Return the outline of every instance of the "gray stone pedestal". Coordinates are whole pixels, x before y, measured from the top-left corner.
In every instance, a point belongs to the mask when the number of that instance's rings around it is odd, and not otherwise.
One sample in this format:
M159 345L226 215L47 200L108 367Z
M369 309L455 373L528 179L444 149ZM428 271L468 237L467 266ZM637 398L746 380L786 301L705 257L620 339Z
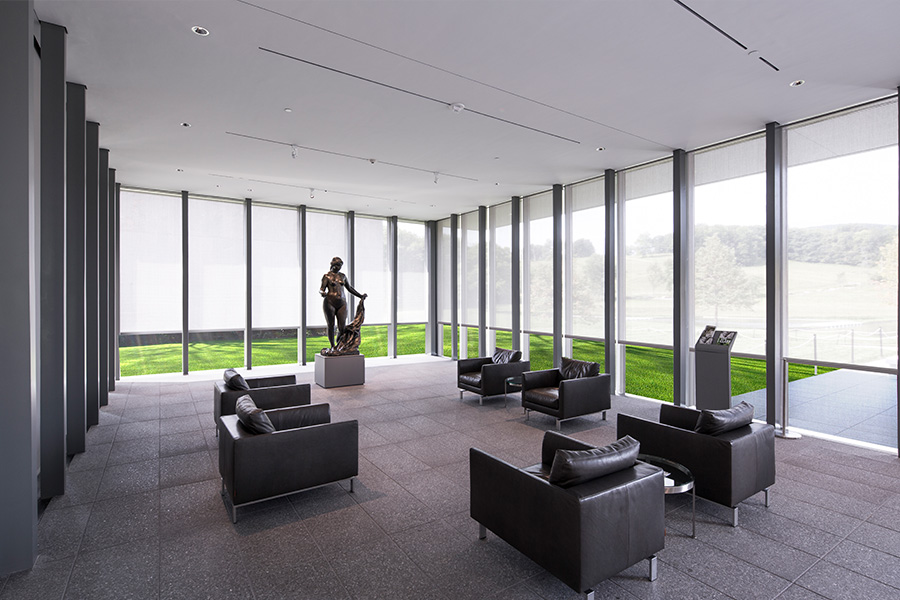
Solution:
M365 384L365 356L360 354L356 355L324 356L315 354L315 383L321 387L327 388L357 385Z

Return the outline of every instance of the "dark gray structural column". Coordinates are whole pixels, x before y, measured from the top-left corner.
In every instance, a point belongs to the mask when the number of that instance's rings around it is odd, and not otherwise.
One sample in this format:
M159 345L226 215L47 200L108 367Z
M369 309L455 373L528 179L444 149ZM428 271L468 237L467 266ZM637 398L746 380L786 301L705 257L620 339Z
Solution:
M451 325L451 358L456 361L459 357L458 340L459 336L458 328L459 324L458 317L458 248L459 214L452 214L450 218L451 219L450 260L450 297Z
M604 291L605 371L611 375L610 388L613 392L616 388L617 373L616 352L616 305L615 285L616 277L615 269L616 263L616 174L614 170L608 169L604 172L605 196L605 243L604 256L605 262L604 269Z
M769 424L783 423L782 400L784 393L784 340L783 335L785 322L783 295L785 291L784 280L784 237L786 224L785 219L783 163L783 130L778 122L771 122L766 125L766 347L766 403L767 420Z
M398 315L398 281L399 277L398 270L398 216L391 216L389 222L390 265L391 273L391 296L390 319L388 342L388 357L397 358L397 337Z
M98 238L99 242L98 251L99 258L98 265L98 282L99 294L98 307L99 319L98 323L99 331L99 403L100 407L108 405L109 395L109 333L108 329L109 301L109 274L108 265L109 243L109 150L101 148L99 158L99 219Z
M486 286L487 260L486 234L487 222L487 206L478 206L478 213L478 325L479 339L478 356L485 356L490 354L492 350L488 348L486 341L486 316L487 294Z
M99 362L99 284L98 280L99 264L99 246L98 242L99 220L99 123L87 121L86 128L85 170L86 175L85 184L86 205L85 216L85 316L87 426L99 424L99 385L100 381Z
M116 170L111 168L108 172L108 292L107 300L108 304L107 312L108 352L108 391L115 391L115 383L117 376L116 368L118 351L116 323L116 301L118 286L116 241L117 237L116 202Z
M355 287L356 278L355 277L356 252L355 235L355 211L348 211L347 216L347 234L349 258L350 262L347 275L352 285ZM349 318L352 319L355 314L356 308L356 297L348 293L347 295L349 302Z
M4 159L0 162L0 179L3 183L3 217L0 221L0 250L4 263L4 291L0 296L0 313L4 317L3 334L0 338L0 360L4 366L3 407L3 432L0 436L0 508L0 576L31 568L37 556L37 534L39 415L37 382L33 380L34 369L38 369L39 283L33 260L38 260L40 203L38 198L40 181L40 63L35 41L40 32L34 14L32 1L0 2L0 77L5 89L0 95L0 150Z
M114 212L115 219L113 228L115 235L115 280L114 299L115 303L114 314L114 329L112 333L115 341L114 354L114 367L115 379L120 379L119 341L121 317L120 312L120 284L121 280L120 273L120 205L121 183L115 183Z
M562 350L562 320L564 308L563 303L563 238L563 185L554 183L552 190L552 224L553 228L552 243L553 287L553 321L552 326L553 332L553 366L558 368L561 364Z
M85 361L85 127L85 86L67 82L66 169L66 356L67 455L84 452L87 423Z
M307 263L306 240L306 205L300 205L298 208L298 221L300 230L298 239L299 241L300 287L300 328L298 332L298 363L302 365L306 365L306 340L307 318Z
M521 258L520 239L521 209L521 197L513 196L511 201L511 306L512 350L521 350L521 273L520 262Z
M438 321L438 227L437 221L426 221L425 234L426 262L428 274L428 304L426 334L426 353L437 356L441 354L440 343L440 325Z
M66 170L65 157L66 93L65 73L66 63L66 28L48 23L41 23L41 186L40 320L41 326L40 355L40 415L41 429L40 498L47 499L65 492L66 438L65 376L64 347L65 341L65 229Z
M898 410L897 433L898 456L900 456L900 410ZM897 389L897 408L900 409L900 377L896 377ZM900 228L900 181L898 181L898 228ZM900 324L900 286L898 286L898 301L897 306L898 308L897 323ZM900 102L898 102L898 139L900 139ZM897 281L900 281L900 256L898 256L898 277ZM898 177L900 177L900 154L898 154ZM900 336L898 336L898 356L900 356ZM898 95L900 97L900 87L897 87Z
M687 178L688 174L686 151L677 148L673 153L673 329L674 405L684 405L689 403L687 388L689 358L688 341L685 329L687 324L688 304L689 257L690 253L688 229L690 225L687 212L688 200Z
M245 367L252 370L252 244L252 200L249 198L245 198L244 203L245 225L244 239L245 245L245 305L246 309L245 314L244 348L245 352Z
M182 203L182 226L181 230L182 252L182 367L183 376L189 374L189 343L190 339L189 334L189 234L188 230L189 222L189 196L188 192L183 190L181 193Z

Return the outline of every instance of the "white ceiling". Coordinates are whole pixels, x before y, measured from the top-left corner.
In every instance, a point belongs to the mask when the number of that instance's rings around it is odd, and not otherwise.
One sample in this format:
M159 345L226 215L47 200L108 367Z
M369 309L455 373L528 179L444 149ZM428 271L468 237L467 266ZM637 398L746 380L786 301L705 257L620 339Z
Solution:
M421 219L436 219L548 189L553 183L570 183L668 155L676 148L691 149L757 131L770 121L785 123L894 93L900 81L900 1L886 0L683 0L684 4L748 48L743 49L674 0L469 0L335 0L303 1L261 0L34 0L38 18L68 28L67 80L87 85L87 117L100 123L101 146L110 149L110 162L125 185ZM190 31L197 24L212 32L203 38ZM447 105L461 101L468 108L456 114ZM289 143L299 146L294 160Z

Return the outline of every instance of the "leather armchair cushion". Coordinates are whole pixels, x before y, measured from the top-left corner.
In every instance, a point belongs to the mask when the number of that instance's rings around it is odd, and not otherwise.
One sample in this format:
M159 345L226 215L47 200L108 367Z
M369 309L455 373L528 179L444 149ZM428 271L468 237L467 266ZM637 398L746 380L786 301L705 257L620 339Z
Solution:
M262 409L258 408L249 395L243 395L236 401L235 410L237 416L242 425L250 431L254 433L272 433L276 430L272 422Z
M560 369L562 379L574 379L586 377L597 376L600 374L600 365L594 362L584 361L562 357L562 361Z
M563 487L568 487L583 483L634 466L640 447L640 443L629 436L625 436L612 444L599 448L584 450L557 450L550 471L549 482Z
M509 350L497 347L491 359L494 364L505 364L517 362L521 359L521 351Z
M559 409L559 388L541 388L531 389L523 392L523 400L553 409Z
M754 411L754 407L746 402L742 402L737 405L729 409L719 410L703 410L695 428L696 432L709 435L718 435L748 425L752 422Z
M462 373L458 375L458 381L474 387L481 387L482 375L480 371L476 372Z
M251 389L242 376L233 369L227 369L224 373L223 378L227 388L234 390L241 390L246 391Z

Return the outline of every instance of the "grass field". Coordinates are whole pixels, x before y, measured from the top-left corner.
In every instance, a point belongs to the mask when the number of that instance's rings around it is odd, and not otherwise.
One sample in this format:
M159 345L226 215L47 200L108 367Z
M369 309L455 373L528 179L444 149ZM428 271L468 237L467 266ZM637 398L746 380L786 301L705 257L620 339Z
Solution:
M626 345L626 392L669 402L673 401L673 352L669 350ZM120 365L122 376L181 372L181 344L159 344L151 346L120 347ZM189 343L189 362L191 371L233 368L244 365L243 343L238 340ZM297 338L253 340L253 365L297 364ZM732 358L732 396L765 388L766 369L764 360ZM398 325L398 355L425 353L425 325ZM360 352L369 357L387 356L387 326L365 326ZM535 370L550 368L552 364L552 337L531 335L530 343L531 368ZM601 342L573 340L573 358L603 363L605 359L605 345ZM314 355L328 344L326 336L307 337L307 362L314 362ZM791 365L789 375L790 381L813 376L813 366ZM477 356L478 344L477 328L468 330L467 348L469 356ZM496 332L496 346L508 348L512 346L510 332ZM445 354L450 355L450 327L445 325L444 338ZM832 370L819 368L820 374Z

